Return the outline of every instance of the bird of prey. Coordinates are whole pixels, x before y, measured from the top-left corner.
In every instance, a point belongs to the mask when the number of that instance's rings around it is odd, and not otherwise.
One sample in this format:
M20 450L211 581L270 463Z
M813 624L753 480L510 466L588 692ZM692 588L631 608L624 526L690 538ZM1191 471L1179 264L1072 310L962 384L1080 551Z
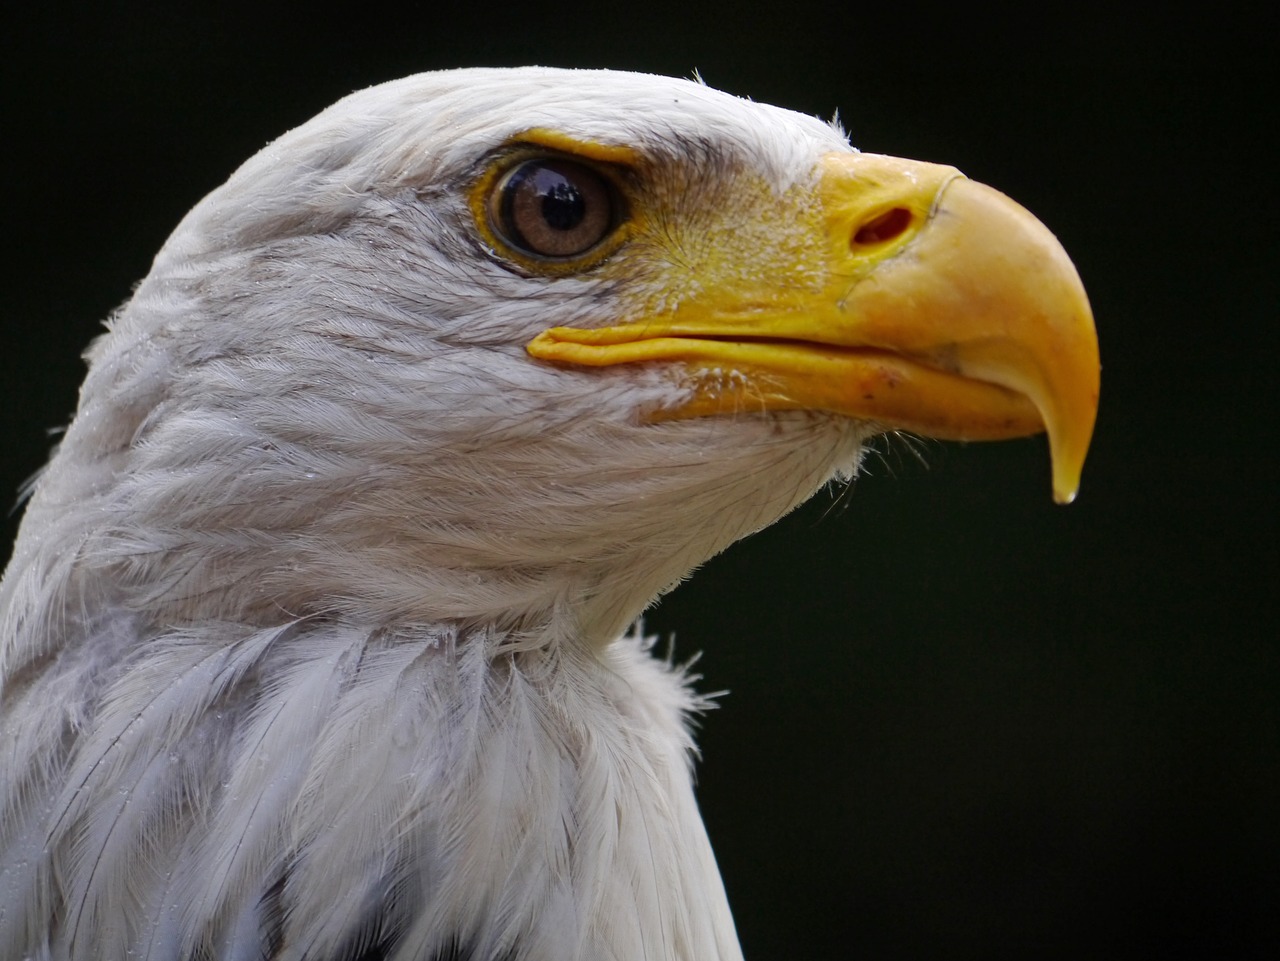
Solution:
M529 69L432 72L355 93L269 145L188 213L95 344L74 419L33 490L0 594L0 956L48 961L374 961L732 961L742 952L691 786L689 716L701 705L686 676L629 626L654 598L732 542L774 521L831 481L853 476L867 439L889 430L973 440L1048 432L1056 498L1073 496L1094 422L1100 373L1092 318L1077 273L1050 232L1014 202L948 167L857 152L835 126L685 81L617 72Z

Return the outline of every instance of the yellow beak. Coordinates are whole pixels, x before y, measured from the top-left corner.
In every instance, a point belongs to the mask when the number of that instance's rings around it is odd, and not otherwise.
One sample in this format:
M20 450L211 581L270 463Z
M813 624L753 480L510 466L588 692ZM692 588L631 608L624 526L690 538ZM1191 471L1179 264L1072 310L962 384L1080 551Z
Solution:
M813 208L798 212L797 221L822 236L801 255L823 262L803 265L813 284L769 284L780 251L762 253L759 284L706 285L703 293L658 316L600 329L552 328L527 346L534 357L588 367L654 361L682 362L692 375L693 391L688 403L659 413L655 420L750 410L817 409L943 439L1000 439L1049 431L1055 500L1066 504L1074 498L1094 425L1101 369L1092 315L1079 276L1056 238L1027 211L990 187L967 180L953 168L864 154L831 154L824 158Z

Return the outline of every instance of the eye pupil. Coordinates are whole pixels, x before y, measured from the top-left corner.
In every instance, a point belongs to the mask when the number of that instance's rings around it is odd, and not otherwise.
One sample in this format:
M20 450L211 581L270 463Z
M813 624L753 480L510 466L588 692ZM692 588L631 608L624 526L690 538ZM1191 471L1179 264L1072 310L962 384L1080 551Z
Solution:
M497 235L519 254L543 260L571 260L589 252L600 243L617 227L620 220L620 203L616 192L607 178L588 164L569 159L537 158L517 165L500 178L490 200L490 222Z
M564 231L573 229L581 223L585 215L586 203L578 189L570 183L562 181L556 184L544 194L542 201L542 215L547 225L554 229Z

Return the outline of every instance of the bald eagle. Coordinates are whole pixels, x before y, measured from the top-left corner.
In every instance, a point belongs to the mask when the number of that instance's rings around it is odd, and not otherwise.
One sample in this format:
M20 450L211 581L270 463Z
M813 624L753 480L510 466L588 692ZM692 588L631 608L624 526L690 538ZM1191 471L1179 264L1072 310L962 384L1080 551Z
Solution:
M700 705L685 676L628 629L648 603L705 559L785 514L833 479L852 477L867 439L891 429L970 440L1049 432L1056 498L1074 495L1095 416L1099 367L1092 319L1079 279L1054 237L1019 206L948 167L859 153L834 126L685 81L602 71L476 69L419 75L354 94L268 146L189 212L92 349L76 415L33 493L0 594L0 956L42 959L397 961L729 961L742 955L691 785L688 715Z

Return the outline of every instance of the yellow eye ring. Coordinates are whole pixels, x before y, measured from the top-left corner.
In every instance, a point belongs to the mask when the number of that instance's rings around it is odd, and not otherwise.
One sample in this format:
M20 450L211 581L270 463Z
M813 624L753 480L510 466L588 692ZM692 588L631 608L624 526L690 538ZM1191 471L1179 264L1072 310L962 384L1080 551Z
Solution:
M493 163L472 189L471 208L480 232L495 252L532 273L563 275L587 270L615 251L626 240L629 211L616 166L560 149L549 149L523 140ZM573 142L555 135L556 147ZM593 145L582 145L589 152Z

